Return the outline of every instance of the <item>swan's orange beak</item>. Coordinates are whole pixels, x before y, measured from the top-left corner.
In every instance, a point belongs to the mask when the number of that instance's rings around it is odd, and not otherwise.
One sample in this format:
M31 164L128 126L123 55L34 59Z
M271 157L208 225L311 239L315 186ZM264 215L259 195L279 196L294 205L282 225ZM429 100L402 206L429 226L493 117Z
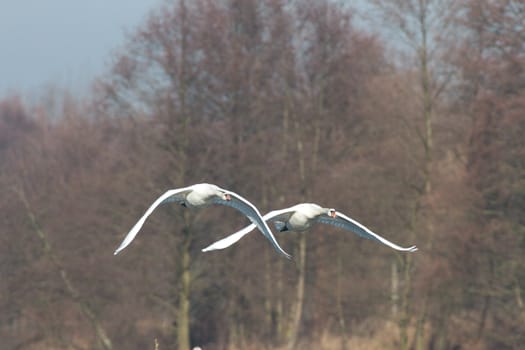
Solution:
M224 199L227 201L231 201L231 195L227 193L224 195Z
M333 209L330 213L330 215L332 218L336 218L336 211L334 210Z

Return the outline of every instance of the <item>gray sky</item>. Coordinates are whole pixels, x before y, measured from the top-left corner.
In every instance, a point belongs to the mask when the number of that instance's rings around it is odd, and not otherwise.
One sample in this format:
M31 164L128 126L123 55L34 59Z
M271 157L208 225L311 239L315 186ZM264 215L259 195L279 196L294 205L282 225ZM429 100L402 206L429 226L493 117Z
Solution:
M0 0L0 98L10 92L19 92L23 94L34 93L51 83L75 91L84 91L94 77L104 71L110 61L112 51L124 42L125 32L134 29L143 21L150 10L161 4L162 0L11 0Z
M96 76L102 74L109 66L112 52L124 43L125 33L134 29L144 21L150 10L159 6L164 0L0 0L0 98L10 93L16 92L26 96L41 94L46 87L51 85L58 88L65 88L75 93L82 93L88 91L89 85ZM349 0L348 3L362 8L366 1L360 0Z

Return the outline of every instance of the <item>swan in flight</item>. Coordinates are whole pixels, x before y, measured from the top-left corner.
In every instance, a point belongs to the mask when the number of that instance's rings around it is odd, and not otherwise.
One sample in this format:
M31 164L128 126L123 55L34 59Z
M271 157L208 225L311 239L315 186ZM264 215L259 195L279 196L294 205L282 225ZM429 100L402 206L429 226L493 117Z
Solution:
M324 208L312 203L303 203L285 209L272 211L262 217L266 221L273 221L276 228L279 232L290 231L304 231L311 227L314 223L319 223L328 224L351 231L364 238L378 241L398 251L404 251L413 252L417 250L416 246L405 248L399 246L380 236L358 222L339 212L334 209ZM202 250L204 252L226 248L232 245L254 229L256 225L252 224L237 232L208 246Z
M280 254L288 258L292 257L282 249L279 245L265 221L255 206L247 200L235 193L221 188L212 184L202 183L182 188L169 190L160 196L147 210L144 214L132 228L114 253L116 255L131 243L143 225L145 221L160 204L171 202L175 202L185 207L194 208L206 207L214 204L218 204L232 207L247 216L253 224L253 228L257 227Z

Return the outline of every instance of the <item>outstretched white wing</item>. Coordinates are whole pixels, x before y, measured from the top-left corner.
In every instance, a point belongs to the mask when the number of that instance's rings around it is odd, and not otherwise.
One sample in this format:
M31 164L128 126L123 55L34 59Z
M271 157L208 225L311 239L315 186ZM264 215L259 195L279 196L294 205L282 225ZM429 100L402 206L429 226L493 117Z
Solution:
M407 248L401 247L395 244L375 233L363 225L358 222L339 212L336 212L336 217L334 218L327 216L321 216L316 220L321 223L328 224L345 229L349 230L355 233L364 238L378 241L396 250L400 251L404 251L413 252L418 250L416 246L412 246Z
M118 254L122 250L128 246L133 240L136 236L142 227L145 221L158 206L164 202L171 201L180 201L177 197L191 190L189 187L178 189L173 189L169 190L156 199L154 203L150 206L144 214L137 222L132 228L126 236L121 244L114 253L114 255Z
M231 200L227 201L222 199L216 199L215 203L224 205L232 207L240 211L249 218L253 225L254 223L256 226L271 243L278 252L282 255L288 258L291 258L291 256L283 250L280 246L266 223L266 221L261 215L256 207L251 203L236 193L224 189L220 189L231 196Z
M224 249L232 245L238 241L243 237L252 231L258 226L252 223L244 228L216 242L201 250L205 252L216 250ZM266 221L270 221L281 220L285 217L288 218L295 210L291 208L287 208L285 209L272 211L268 213L262 217L264 224L267 227Z

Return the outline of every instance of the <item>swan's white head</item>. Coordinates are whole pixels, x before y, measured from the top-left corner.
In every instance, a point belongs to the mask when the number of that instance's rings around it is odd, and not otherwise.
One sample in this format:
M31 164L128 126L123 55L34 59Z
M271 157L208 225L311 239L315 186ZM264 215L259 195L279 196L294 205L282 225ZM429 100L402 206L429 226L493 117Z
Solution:
M330 209L329 209L327 214L329 214L327 215L333 218L335 218L337 214L336 215L336 210L332 208Z

